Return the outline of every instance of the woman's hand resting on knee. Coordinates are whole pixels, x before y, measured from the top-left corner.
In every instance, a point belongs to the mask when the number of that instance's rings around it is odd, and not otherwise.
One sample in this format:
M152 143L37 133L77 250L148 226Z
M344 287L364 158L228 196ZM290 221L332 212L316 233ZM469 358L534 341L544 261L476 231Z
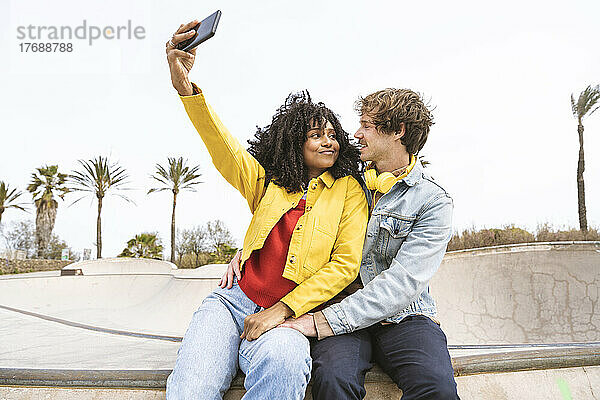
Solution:
M249 315L244 321L244 330L240 338L250 341L257 339L265 332L276 327L284 322L289 317L293 315L293 311L284 303L280 301L271 307L254 314ZM233 286L234 276L241 280L240 263L242 252L243 251L239 250L229 264L219 283L219 287L229 289Z
M283 302L280 301L271 307L254 314L252 314L245 318L244 323L244 330L242 333L241 338L250 341L257 339L264 333L276 327L284 322L287 317L293 315L293 311Z

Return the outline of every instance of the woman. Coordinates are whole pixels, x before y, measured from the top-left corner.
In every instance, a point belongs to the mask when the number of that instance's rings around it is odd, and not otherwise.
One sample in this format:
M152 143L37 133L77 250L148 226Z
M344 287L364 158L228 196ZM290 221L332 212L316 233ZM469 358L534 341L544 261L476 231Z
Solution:
M207 297L194 315L182 342L174 369L167 382L167 398L220 399L228 388L239 367L245 374L246 399L302 399L310 377L311 362L308 340L294 329L278 327L289 316L299 317L331 298L355 279L359 270L362 246L368 215L367 205L361 186L353 176L358 176L359 154L351 145L336 116L321 103L313 103L307 93L291 94L277 111L270 125L258 130L247 152L227 130L205 100L203 93L187 79L196 55L174 49L175 45L193 35L191 29L197 21L181 26L167 45L167 55L173 85L180 95L188 115L202 138L218 170L246 199L253 216L245 237L241 259L243 277L229 289L219 288Z

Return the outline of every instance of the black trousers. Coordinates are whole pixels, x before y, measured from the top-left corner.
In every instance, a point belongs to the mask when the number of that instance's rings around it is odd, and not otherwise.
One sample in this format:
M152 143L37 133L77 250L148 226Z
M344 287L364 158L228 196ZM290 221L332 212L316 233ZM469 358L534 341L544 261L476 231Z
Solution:
M312 393L314 400L329 400L362 399L367 395L364 386L365 374L376 361L403 392L402 400L425 399L459 399L450 358L447 348L447 340L445 335L437 324L425 316L409 316L398 324L383 325L379 324L348 334L325 338L321 341L311 340L311 354L313 361L312 376L313 380Z

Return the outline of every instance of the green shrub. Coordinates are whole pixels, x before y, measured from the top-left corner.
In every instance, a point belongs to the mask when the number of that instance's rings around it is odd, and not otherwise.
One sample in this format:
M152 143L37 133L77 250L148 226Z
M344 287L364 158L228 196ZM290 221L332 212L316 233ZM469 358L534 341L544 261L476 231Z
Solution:
M517 227L513 225L508 225L502 228L483 229L479 230L473 227L454 234L448 245L448 251L512 244L536 242L577 241L596 241L600 240L600 233L598 229L590 228L586 234L577 229L572 228L566 230L554 229L549 223L538 225L536 232L532 233L522 228Z

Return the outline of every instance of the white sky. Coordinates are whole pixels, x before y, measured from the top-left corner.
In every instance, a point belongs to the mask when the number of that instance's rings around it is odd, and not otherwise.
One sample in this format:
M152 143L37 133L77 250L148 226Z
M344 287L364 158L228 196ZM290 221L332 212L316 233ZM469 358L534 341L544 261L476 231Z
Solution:
M114 196L106 199L103 211L103 256L116 256L134 234L145 231L159 231L168 250L171 198L168 193L145 195L152 184L149 176L157 162L165 163L168 156L183 156L200 165L204 182L196 193L186 192L179 197L177 212L178 228L190 227L218 217L224 221L240 244L251 216L243 198L218 175L170 83L163 45L180 23L221 10L223 14L216 36L201 46L191 75L231 131L245 143L254 133L256 124L264 126L289 92L306 88L340 115L344 128L353 134L359 124L352 105L357 97L385 87L406 87L423 92L435 107L436 123L422 152L431 163L427 170L451 193L455 202L455 228L494 227L512 223L531 229L543 221L559 226L578 226L576 179L578 147L576 124L570 109L569 95L600 81L597 23L600 7L598 1L505 1L501 2L461 1L374 1L370 2L334 1L178 1L0 1L0 179L24 191L35 167L57 163L64 173L77 167L77 160L106 155L129 170L135 207ZM86 41L73 40L73 53L20 53L16 28L21 25L81 25L84 18L88 25L142 25L147 33L144 40L98 40L90 47ZM90 198L68 207L78 195L73 195L59 206L55 232L75 250L95 247L96 202ZM600 111L585 122L586 190L589 225L600 226ZM32 206L30 215L12 210L3 213L3 224L36 216Z

